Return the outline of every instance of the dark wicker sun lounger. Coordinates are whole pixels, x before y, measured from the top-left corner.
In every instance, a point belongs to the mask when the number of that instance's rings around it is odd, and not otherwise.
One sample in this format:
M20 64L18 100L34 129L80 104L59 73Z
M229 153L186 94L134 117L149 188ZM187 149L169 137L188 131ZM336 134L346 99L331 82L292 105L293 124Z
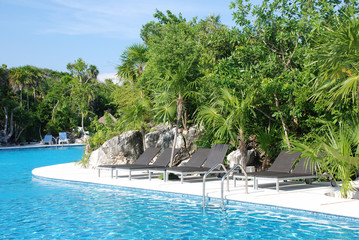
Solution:
M278 156L271 166L267 171L259 172L251 172L247 173L248 180L249 179L258 179L255 177L259 176L267 177L274 177L279 175L288 174L301 154L300 152L293 153L285 152L287 151L282 151ZM236 179L243 179L247 177L242 173L238 173L233 175L234 180L234 184L236 187ZM255 181L253 186L256 190L257 188L257 181Z
M167 167L170 162L172 151L172 149L170 148L166 148L158 157L154 163L150 165L131 165L127 166L121 165L115 167L114 170L116 170L116 179L118 176L118 170L126 170L128 171L129 179L130 181L132 177L132 172L139 171L144 171L148 170L152 168L156 168ZM178 153L179 149L175 149L174 154L175 155Z
M222 163L228 149L229 145L225 144L215 144L211 149L209 154L206 160L202 166L198 167L194 166L174 167L170 168L166 168L166 175L170 173L179 174L181 175L181 183L183 183L183 177L184 175L193 174L203 174L210 170L212 168L217 168L211 173L222 173L227 171ZM167 180L167 176L166 177Z
M164 180L167 181L166 169L180 169L188 167L201 167L207 158L208 155L211 149L205 148L200 148L202 149L197 149L197 151L195 152L184 166L175 167L169 168L165 167L159 168L153 168L149 169L149 179L150 181L152 177L152 173L163 173L164 175Z
M328 177L328 175L317 175L315 169L315 168L306 165L307 158L301 158L298 163L295 167L292 173L279 173L276 175L267 175L269 176L263 175L258 175L254 177L254 179L256 187L258 187L258 179L275 180L276 182L276 190L279 191L279 182L281 181L290 180L305 179L307 184L309 184L311 179L315 178L324 177Z
M113 170L120 166L125 167L127 167L132 166L130 167L137 166L147 166L151 161L158 153L160 150L160 148L147 148L140 156L136 161L136 162L132 164L114 165L100 165L96 168L98 168L98 175L100 178L100 171L105 169L107 170L111 170L111 178L113 178Z

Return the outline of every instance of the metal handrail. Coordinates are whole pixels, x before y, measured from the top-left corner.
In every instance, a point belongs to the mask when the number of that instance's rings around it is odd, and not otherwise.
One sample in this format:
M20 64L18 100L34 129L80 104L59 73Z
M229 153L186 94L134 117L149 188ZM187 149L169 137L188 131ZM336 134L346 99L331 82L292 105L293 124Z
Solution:
M224 205L224 180L227 176L227 191L229 191L229 174L234 171L237 167L240 167L242 171L245 176L245 194L248 194L248 177L244 167L243 166L239 164L235 164L231 169L227 171L225 175L222 177L221 182L221 206L223 209Z
M219 167L217 166L222 166L225 172L227 173L227 170L225 166L222 163L218 164L217 164L214 166L204 174L203 179L203 198L202 205L204 208L206 200L205 193L205 187L206 177L217 168Z

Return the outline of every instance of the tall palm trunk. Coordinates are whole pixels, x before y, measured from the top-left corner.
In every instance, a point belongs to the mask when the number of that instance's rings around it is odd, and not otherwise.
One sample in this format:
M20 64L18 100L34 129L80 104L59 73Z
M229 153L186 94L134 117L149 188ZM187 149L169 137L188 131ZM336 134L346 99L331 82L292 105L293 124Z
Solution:
M81 125L83 133L83 135L85 131L84 130L84 114L85 113L81 112Z
M180 93L177 102L177 119L176 123L175 134L172 149L171 155L170 166L171 167L173 166L174 158L174 154L176 143L178 131L180 119L181 119L183 107L183 100L181 95Z
M22 109L22 102L23 104L22 98L23 88L21 85L20 90L20 106Z
M34 100L34 104L36 104L36 90L37 89L33 88L33 94Z
M26 91L27 93L27 111L29 111L29 97L28 90Z
M142 136L143 146L143 151L145 151L145 140L146 130L144 126L142 124L141 129Z

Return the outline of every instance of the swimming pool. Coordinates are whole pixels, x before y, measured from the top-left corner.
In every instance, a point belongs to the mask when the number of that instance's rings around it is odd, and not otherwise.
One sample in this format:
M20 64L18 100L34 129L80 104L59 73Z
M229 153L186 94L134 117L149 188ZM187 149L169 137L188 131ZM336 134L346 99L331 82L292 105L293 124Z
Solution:
M290 239L358 239L359 233L359 221L352 219L319 214L275 208L258 205L231 202L230 207L224 210L214 206L202 209L200 197L186 195L161 193L144 190L135 190L126 188L35 178L31 177L31 170L36 167L78 160L82 153L82 148L61 148L59 149L46 149L11 151L0 151L0 168L3 172L0 176L0 239L7 239L275 239L279 238Z

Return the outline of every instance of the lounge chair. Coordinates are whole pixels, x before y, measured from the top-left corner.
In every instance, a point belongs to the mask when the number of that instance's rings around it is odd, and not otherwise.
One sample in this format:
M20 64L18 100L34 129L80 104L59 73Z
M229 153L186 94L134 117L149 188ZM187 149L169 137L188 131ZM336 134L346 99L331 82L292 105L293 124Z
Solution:
M169 180L167 179L168 177L166 173L166 169L182 169L188 167L201 167L207 158L208 155L210 151L210 149L206 148L200 148L202 149L197 149L197 150L191 157L185 165L176 167L166 168L168 167L156 168L152 168L148 169L149 171L149 179L150 181L152 177L152 173L163 173L164 177L164 181L165 181ZM183 182L183 173L181 176L181 182Z
M301 154L300 152L291 153L284 151L282 151L277 157L276 159L271 166L267 171L257 172L251 172L247 173L247 177L249 179L254 179L254 186L253 184L254 189L257 189L257 181L258 177L270 177L274 178L277 176L290 173L295 163ZM246 177L243 173L237 173L233 175L234 182L234 186L236 186L236 180L239 179L245 179Z
M160 148L147 148L139 157L133 164L114 165L100 165L97 167L98 171L98 177L100 177L100 171L103 170L111 170L111 178L113 178L113 171L117 168L123 166L123 167L136 166L145 166L149 164L153 158L157 155L160 150Z
M258 175L254 177L254 181L257 183L254 185L258 186L258 180L260 179L271 180L275 180L276 182L276 190L278 193L279 189L279 181L295 180L300 179L305 179L306 184L310 184L311 182L310 180L314 178L324 177L328 177L328 175L317 175L314 167L306 166L306 164L307 158L301 158L298 163L295 167L293 171L290 173L281 173L276 175L272 175L264 176Z
M69 144L69 139L67 137L67 133L65 132L60 132L59 135L58 140L58 144L65 143Z
M116 171L116 179L118 176L118 170L124 170L128 171L128 177L130 181L132 178L132 172L141 172L146 171L153 168L163 168L167 167L170 162L172 152L172 148L166 148L158 157L154 163L153 164L143 165L137 165L139 164L126 166L124 165L119 165L114 168ZM175 149L174 154L175 155L178 153L179 149Z
M53 143L53 136L51 135L45 135L44 139L41 141L41 143L46 144L46 143L50 145L54 144Z
M193 174L204 174L206 173L213 168L212 174L213 173L221 173L226 172L226 169L223 164L223 161L228 149L229 145L225 144L214 144L211 149L208 155L206 160L203 164L202 166L190 166L176 167L166 168L166 175L165 179L168 179L168 175L169 173L180 174L181 176L181 183L183 183L183 177L184 175Z

